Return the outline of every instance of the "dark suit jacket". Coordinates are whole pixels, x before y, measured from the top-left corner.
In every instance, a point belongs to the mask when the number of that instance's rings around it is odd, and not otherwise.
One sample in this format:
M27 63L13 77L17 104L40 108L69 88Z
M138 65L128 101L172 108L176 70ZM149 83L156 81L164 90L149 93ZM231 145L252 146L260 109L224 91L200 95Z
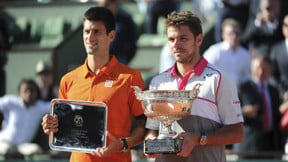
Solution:
M273 120L273 127L271 131L265 132L262 130L263 120L263 106L261 100L261 95L259 91L255 82L250 80L240 85L239 90L239 98L242 106L249 105L257 105L261 108L256 118L249 118L244 116L244 137L243 141L239 144L235 144L234 149L235 151L244 152L250 152L277 150L281 149L281 137L279 129L279 124L280 114L278 108L280 103L279 98L278 92L276 88L269 84L268 89L270 96Z
M138 35L137 27L132 17L129 13L124 10L120 8L118 8L117 13L115 17L116 23L116 32L114 40L111 43L110 49L110 53L116 56L116 57L119 61L120 62L124 64L129 64L130 62L134 57L136 53L137 47L136 42L137 44L137 33Z
M282 97L285 91L288 90L288 53L285 45L285 41L284 40L274 45L271 52L271 58L273 65L274 70L273 75L277 83L280 93L281 96L279 97Z
M283 38L282 31L282 27L280 23L274 31L273 33L270 33L265 27L261 26L262 27L257 27L255 24L255 17L254 19L253 17L249 19L245 29L242 36L242 43L249 48L254 48L266 46L269 47L279 41Z

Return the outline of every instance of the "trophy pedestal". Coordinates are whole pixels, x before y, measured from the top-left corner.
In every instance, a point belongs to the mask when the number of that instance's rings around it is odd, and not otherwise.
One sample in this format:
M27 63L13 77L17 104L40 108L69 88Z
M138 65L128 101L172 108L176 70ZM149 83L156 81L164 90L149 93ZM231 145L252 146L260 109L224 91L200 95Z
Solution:
M181 151L181 148L182 140L178 138L174 138L172 137L176 135L176 132L172 130L172 124L173 120L170 120L170 122L160 122L159 133L158 138L153 140L146 140L144 144L144 153L149 154L159 154L157 153L166 154L173 154L177 153Z
M146 140L145 139L144 146L144 153L147 154L174 154L180 152L181 148L181 146L182 140L178 138L174 139L170 138L166 138L164 139Z

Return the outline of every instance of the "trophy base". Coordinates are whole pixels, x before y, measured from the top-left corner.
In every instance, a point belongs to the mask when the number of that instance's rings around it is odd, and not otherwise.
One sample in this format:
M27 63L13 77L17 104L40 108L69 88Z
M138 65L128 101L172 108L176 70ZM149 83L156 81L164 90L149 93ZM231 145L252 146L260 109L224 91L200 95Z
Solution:
M160 139L150 140L145 140L144 145L144 153L147 154L173 154L177 153L181 151L181 145L182 141L181 139L177 139L168 138L164 139Z

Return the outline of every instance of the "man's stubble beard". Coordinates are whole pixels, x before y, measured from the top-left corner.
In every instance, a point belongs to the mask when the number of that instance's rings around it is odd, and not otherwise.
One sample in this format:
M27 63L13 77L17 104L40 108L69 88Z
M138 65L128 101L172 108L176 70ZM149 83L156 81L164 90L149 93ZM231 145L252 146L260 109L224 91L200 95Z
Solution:
M187 56L182 58L181 57L177 59L176 58L176 62L183 64L188 64L192 63L193 57L193 55L191 54Z

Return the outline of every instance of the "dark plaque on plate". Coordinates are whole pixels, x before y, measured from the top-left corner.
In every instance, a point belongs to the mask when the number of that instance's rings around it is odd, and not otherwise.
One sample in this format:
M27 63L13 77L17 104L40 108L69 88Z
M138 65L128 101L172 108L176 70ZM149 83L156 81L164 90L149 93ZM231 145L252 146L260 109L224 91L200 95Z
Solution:
M147 154L154 154L158 153L165 154L173 154L177 153L181 151L181 144L182 140L178 138L174 139L168 138L164 139L160 139L150 140L145 140L144 145L144 152Z
M105 135L107 119L107 107L105 103L99 102L92 102L69 100L53 99L51 102L51 115L57 115L58 119L58 129L59 131L50 135L49 144L51 149L61 151L66 151L73 152L71 151L84 152L93 152L98 147L104 147L106 143L106 137Z

